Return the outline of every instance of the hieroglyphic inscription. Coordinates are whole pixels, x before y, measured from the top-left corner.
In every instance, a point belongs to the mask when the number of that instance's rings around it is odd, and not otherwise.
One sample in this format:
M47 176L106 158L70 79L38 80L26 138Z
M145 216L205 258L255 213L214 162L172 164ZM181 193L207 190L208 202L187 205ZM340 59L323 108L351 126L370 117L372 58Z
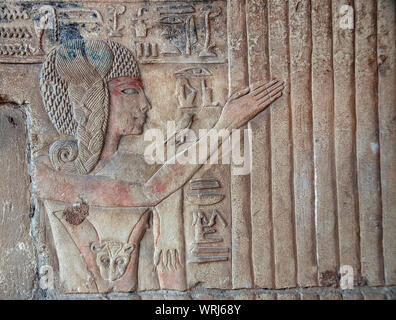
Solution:
M200 263L222 261L228 261L228 256L229 248L220 245L224 240L221 236L217 235L216 223L219 219L225 228L227 223L220 213L215 209L210 213L210 217L204 210L196 210L192 212L193 218L192 222L194 229L194 242L191 249L192 257L188 262L196 263Z
M228 261L228 256L229 248L222 235L225 228L227 228L228 224L220 210L213 207L224 199L224 195L221 191L221 185L218 179L211 177L206 178L196 178L191 180L189 184L189 191L185 192L187 201L199 207L192 211L191 227L193 228L193 239L189 250L190 254L189 263L199 263L197 264L224 261ZM210 208L208 209L200 209L202 206ZM218 230L221 224L222 231Z
M210 19L212 19L220 15L221 13L221 8L216 6L210 7L212 6L209 6L201 8L201 15L204 16L205 22L205 42L203 50L198 54L202 57L215 57L216 55L215 51L213 50L216 44L211 42L211 30Z
M125 13L126 9L126 7L122 5L118 6L114 6L110 5L109 7L108 5L108 10L111 15L111 18L109 19L110 25L108 28L108 35L111 37L118 37L122 36L122 35L121 31L125 28L124 27L119 25L119 16L120 16Z
M136 33L136 37L139 37L144 38L147 36L148 30L152 28L153 27L152 23L146 21L148 21L149 20L144 18L144 12L148 10L145 8L139 8L137 12L137 18L132 20L132 22L135 22L134 27Z
M27 11L23 8L12 5L2 5L0 8L0 19L3 20L9 21L22 20L26 20L30 18L30 16Z
M17 23L18 27L27 28L26 32L21 30L21 34L27 32L32 35L31 41L27 44L27 50L18 50L22 43L13 42L7 44L8 51L0 52L0 60L7 56L7 61L12 61L18 63L30 63L41 62L45 54L54 46L67 39L86 37L94 38L109 37L125 37L132 40L129 44L131 49L135 50L140 63L225 63L227 59L226 26L226 8L225 1L218 0L210 4L198 2L193 4L189 3L170 3L172 4L138 2L134 3L116 4L106 2L101 5L89 2L76 4L65 3L61 5L25 3L5 4L0 7L0 28L15 28ZM0 43L10 39L6 37L0 37ZM18 58L24 51L23 55L30 58Z
M29 25L29 21L31 21L31 15L25 8L11 4L0 4L0 59L4 58L5 60L16 59L23 57L30 57L35 51L32 39L32 35L34 35L34 31L31 25Z
M197 106L194 103L198 92L200 91L201 103L201 107L217 107L221 104L218 102L213 102L213 89L208 86L209 77L213 75L211 71L206 68L202 67L193 67L191 68L184 68L179 70L175 73L176 79L176 90L175 95L177 99L179 108L193 108Z

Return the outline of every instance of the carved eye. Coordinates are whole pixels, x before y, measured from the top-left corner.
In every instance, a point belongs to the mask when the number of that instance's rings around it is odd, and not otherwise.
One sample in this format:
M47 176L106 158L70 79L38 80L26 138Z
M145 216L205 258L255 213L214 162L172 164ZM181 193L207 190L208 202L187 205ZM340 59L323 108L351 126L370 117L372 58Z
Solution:
M120 91L122 92L122 93L126 95L134 95L139 93L138 90L137 90L133 88L127 88Z
M110 262L110 259L107 257L102 257L100 261L106 266L109 266Z
M117 265L122 265L126 263L125 259L121 257L119 258L117 258L115 262L116 262Z
M212 75L211 71L205 68L195 67L191 68L185 68L178 71L174 74L181 76L185 76L202 77L208 76Z
M160 23L163 24L178 24L183 23L183 20L178 17L172 16L167 16L169 17L165 17L161 19L160 18Z

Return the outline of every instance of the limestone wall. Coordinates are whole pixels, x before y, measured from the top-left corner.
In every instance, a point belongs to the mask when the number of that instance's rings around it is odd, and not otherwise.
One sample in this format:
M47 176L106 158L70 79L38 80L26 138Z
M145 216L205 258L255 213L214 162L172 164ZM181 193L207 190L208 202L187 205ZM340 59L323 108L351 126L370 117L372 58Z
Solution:
M144 299L395 299L396 291L396 6L394 0L294 0L144 1L21 1L0 3L0 299L86 299L91 298ZM56 130L45 109L39 83L43 68L57 68L43 63L52 49L77 38L114 41L123 45L135 55L146 96L151 105L145 127L166 130L166 121L173 120L180 124L193 113L191 129L211 128L218 120L228 98L240 90L249 87L252 94L256 85L276 79L284 82L283 95L241 128L251 130L251 136L243 142L251 151L249 174L237 175L235 165L204 165L168 198L154 208L135 252L137 279L101 285L103 273L93 271L79 247L80 236L59 212L79 204L64 193L55 203L36 192L43 182L36 175L36 159L48 156L51 144L64 135ZM151 205L143 205L130 211L121 203L104 208L99 203L118 192L103 193L90 204L83 187L80 199L90 207L87 218L101 243L109 235L129 236L125 225L138 225L136 217ZM145 168L129 156L108 166L109 176L122 181L133 171L135 180L143 184L160 166ZM142 136L129 136L121 139L118 150L139 157L147 145ZM194 188L203 183L203 179L216 187L222 198L208 204L194 198ZM212 227L220 245L210 244L209 249L197 240L196 213L203 228ZM165 238L163 246L178 253L173 272L163 254L158 266L154 267L160 234ZM72 193L94 175L72 174L80 184L67 187L56 173L52 177L66 193ZM53 100L59 99L71 92L55 84ZM200 74L186 75L187 70L199 69ZM199 250L214 252L205 256L198 254ZM172 184L176 179L174 174L167 179Z

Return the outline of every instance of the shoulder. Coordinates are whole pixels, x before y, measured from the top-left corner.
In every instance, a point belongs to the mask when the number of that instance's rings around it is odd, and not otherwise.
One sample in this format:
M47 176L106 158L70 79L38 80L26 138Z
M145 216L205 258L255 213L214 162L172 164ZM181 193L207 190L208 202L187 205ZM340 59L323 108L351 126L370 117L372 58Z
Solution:
M116 179L124 180L133 182L137 183L146 181L158 170L157 166L150 165L145 161L144 156L139 154L121 151L117 151L111 158L99 161L98 165L96 167L91 174L94 175L107 176Z

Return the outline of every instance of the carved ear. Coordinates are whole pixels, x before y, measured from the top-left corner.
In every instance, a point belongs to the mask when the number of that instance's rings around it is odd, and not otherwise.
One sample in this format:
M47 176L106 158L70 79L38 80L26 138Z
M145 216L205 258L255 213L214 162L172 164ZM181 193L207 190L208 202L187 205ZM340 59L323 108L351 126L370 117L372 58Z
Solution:
M125 254L131 254L135 248L135 245L132 243L128 243L124 245L123 250Z
M104 249L105 245L106 244L102 244L98 242L92 242L91 247L90 247L92 252L96 253L96 254L100 252Z

